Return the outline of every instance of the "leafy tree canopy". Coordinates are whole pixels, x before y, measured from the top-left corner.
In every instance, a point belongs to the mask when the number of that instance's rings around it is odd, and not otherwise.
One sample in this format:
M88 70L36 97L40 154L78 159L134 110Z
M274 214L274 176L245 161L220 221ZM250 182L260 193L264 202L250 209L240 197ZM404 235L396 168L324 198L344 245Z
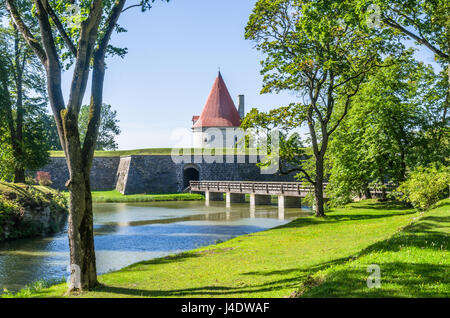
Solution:
M388 180L396 184L403 182L406 178L408 171L421 164L428 164L432 162L444 162L449 153L449 148L443 142L440 125L445 96L446 85L442 85L442 77L435 74L432 68L414 60L410 50L399 59L386 58L386 64L391 66L379 70L369 77L353 100L351 110L336 133L330 145L331 169L330 185L328 191L333 193L337 202L346 201L351 195L366 194L368 185L383 184Z
M111 105L106 104L102 104L100 124L96 146L96 150L116 150L118 147L115 137L121 133L120 129L118 125L117 112L116 110L112 110ZM79 122L80 135L80 139L83 140L86 134L87 129L89 120L89 105L83 105L80 111Z

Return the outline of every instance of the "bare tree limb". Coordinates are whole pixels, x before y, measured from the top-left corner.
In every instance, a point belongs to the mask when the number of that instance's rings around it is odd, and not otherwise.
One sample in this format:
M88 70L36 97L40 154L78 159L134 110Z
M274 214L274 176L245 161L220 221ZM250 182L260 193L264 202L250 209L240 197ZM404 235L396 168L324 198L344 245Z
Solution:
M121 11L122 13L128 10L129 9L136 7L142 7L142 5L140 4L134 4L136 5L131 5Z

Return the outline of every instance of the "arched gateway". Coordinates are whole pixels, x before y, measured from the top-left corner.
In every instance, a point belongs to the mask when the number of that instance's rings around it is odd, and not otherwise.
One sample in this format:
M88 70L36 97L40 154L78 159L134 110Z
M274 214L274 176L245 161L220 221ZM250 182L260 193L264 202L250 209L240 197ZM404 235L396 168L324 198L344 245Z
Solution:
M183 189L185 189L190 186L189 185L189 181L199 181L200 179L200 171L198 166L193 164L186 164L183 169Z

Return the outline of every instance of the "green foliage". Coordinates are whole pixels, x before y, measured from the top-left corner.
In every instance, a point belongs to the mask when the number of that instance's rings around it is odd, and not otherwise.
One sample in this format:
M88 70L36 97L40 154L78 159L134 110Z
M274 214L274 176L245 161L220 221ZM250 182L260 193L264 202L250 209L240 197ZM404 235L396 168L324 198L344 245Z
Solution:
M246 38L256 42L256 48L266 56L262 63L263 86L262 93L277 92L286 90L294 92L300 101L280 111L278 116L268 116L268 120L284 127L290 134L284 134L285 156L289 162L298 173L316 187L316 216L324 216L321 194L323 182L326 177L328 144L334 133L348 113L353 98L370 72L382 67L382 55L393 55L403 48L401 44L392 42L392 30L372 28L365 19L360 18L368 12L354 1L264 0L258 0L253 10L246 28ZM298 149L302 143L297 137L291 138L292 134L304 124L309 128L309 137L304 143L311 148L311 160L305 160L305 156L299 156Z
M93 202L112 202L116 203L125 202L147 202L170 201L187 201L204 200L204 196L200 194L190 193L164 194L144 194L128 195L124 195L114 189L113 191L93 191L92 196Z
M34 170L46 164L49 158L48 147L44 137L47 129L46 125L40 119L46 112L47 97L44 76L44 70L37 58L28 47L16 28L13 28L10 23L0 27L0 49L1 53L0 62L0 131L1 135L0 141L0 180L13 180L14 170ZM36 20L31 15L31 3L26 1L18 1L18 5L24 13L23 18L34 29L38 28ZM9 20L5 17L5 21Z
M5 128L0 127L0 181L13 180L14 176L14 159L11 147L8 141L8 135Z
M434 165L430 167L418 167L410 174L409 178L398 187L397 191L401 193L400 198L412 204L417 209L425 210L430 208L440 200L449 196L450 178L450 168L442 166L438 168Z
M20 208L19 205L13 202L4 199L0 197L0 241L1 241L5 234L5 228L10 228L14 225L15 221L20 212Z
M390 27L404 38L408 37L431 50L435 55L435 59L443 66L448 65L449 61L449 45L448 34L450 27L450 2L446 0L406 0L358 0L360 5L376 4L380 9L381 19L383 23L383 27Z
M60 279L40 280L28 285L20 290L20 291L16 293L8 291L7 289L4 289L2 294L1 295L2 298L28 298L54 285L65 283L66 279L62 278Z
M298 180L305 180L305 174L298 172L301 170L307 171L308 175L313 179L315 174L313 164L311 150L305 148L300 136L296 130L301 117L297 104L292 104L286 107L279 107L266 112L262 112L254 108L248 113L242 121L241 128L247 130L248 134L248 142L253 143L248 145L252 149L260 149L267 150L268 155L264 157L258 165L263 169L270 165L275 156L278 156L280 160L280 165L279 169L281 173L296 172ZM279 139L277 144L273 143L271 139L274 132L279 133Z
M85 21L88 18L92 1L82 1L60 0L48 0L51 6L57 15L68 35L72 39L79 39L81 32L81 23ZM62 61L66 70L67 70L75 63L75 57L69 52L68 52L63 40L58 31L55 35L55 43ZM108 18L111 13L113 6L118 2L115 0L105 0L101 3L103 4L102 17L99 28L99 33L102 37L107 28L108 22ZM122 58L127 54L128 48L109 45L107 47L107 56L118 56ZM137 7L142 13L151 9L156 0L140 0L135 4L130 4L130 8ZM115 32L120 33L128 32L126 29L118 24L115 27ZM161 0L165 2L169 2L169 0ZM124 8L124 10L128 10L128 8ZM36 10L33 7L33 12Z
M330 153L332 169L328 191L336 202L345 202L351 197L363 194L369 185L386 183L388 178L394 185L405 180L407 170L413 170L415 166L432 162L447 162L450 148L445 140L441 123L444 110L446 85L442 84L441 76L435 74L432 68L417 62L413 59L410 50L399 59L386 58L385 64L391 66L380 69L369 77L353 100L351 109L334 136L330 144Z
M119 148L114 138L121 133L121 131L118 125L119 121L117 118L117 111L112 109L110 105L103 103L101 111L101 117L96 146L96 151L113 151ZM54 118L52 116L43 120L47 123L48 131L46 135L46 140L51 149L51 150L62 151ZM89 105L83 105L81 108L78 120L80 137L81 142L83 142L85 138L90 117L90 109Z
M45 132L45 140L46 144L50 151L62 151L61 149L61 145L54 116L49 114L45 114L39 118L39 121L42 122L43 126L47 128ZM61 155L64 156L64 154Z
M24 116L23 146L22 163L26 170L34 171L46 165L49 161L49 152L50 148L46 140L46 136L48 128L45 121L42 121L42 118L47 115L45 103L36 103L32 102L25 104L26 117Z
M15 239L40 235L44 234L43 224L39 224L35 222L24 222L22 219L24 208L28 209L50 207L50 218L46 231L48 233L53 233L61 229L58 223L59 215L66 213L67 209L67 198L59 192L49 188L41 186L33 186L22 184L15 184L0 182L0 241L7 239Z
M114 138L121 133L120 129L118 125L119 120L117 118L117 111L112 109L110 105L106 104L102 104L101 113L101 117L99 129L96 146L96 150L104 151L109 150L116 150L118 146ZM86 134L90 116L90 109L88 105L81 106L79 117L79 122L80 140L84 140Z

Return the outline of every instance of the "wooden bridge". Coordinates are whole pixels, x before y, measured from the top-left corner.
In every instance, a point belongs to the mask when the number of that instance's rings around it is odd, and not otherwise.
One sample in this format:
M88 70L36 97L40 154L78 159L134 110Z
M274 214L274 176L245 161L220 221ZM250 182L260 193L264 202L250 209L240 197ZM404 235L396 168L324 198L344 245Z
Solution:
M264 182L242 181L190 181L190 188L191 192L205 192L206 205L211 201L223 201L224 197L223 194L226 193L226 203L228 207L233 203L241 203L245 202L245 196L247 193L250 197L250 206L270 204L272 196L278 196L278 208L293 207L301 207L301 199L314 192L314 188L312 185L299 182ZM379 189L370 189L372 197L380 197L384 192ZM384 194L390 192L393 188L388 185L384 185L387 189ZM324 199L328 199L325 189L328 183L324 183Z
M196 192L204 192L208 191L211 192L248 194L271 195L281 195L299 197L304 197L309 193L314 191L314 186L308 185L298 182L262 182L240 181L191 181L190 184L191 191ZM324 189L326 185L324 184Z
M249 193L251 206L267 204L271 204L271 196L278 196L278 205L280 208L289 207L301 207L301 199L314 191L314 186L308 185L298 182L263 182L241 181L190 181L190 188L192 192L204 192L207 204L211 201L222 201L224 192L226 195L226 202L228 207L231 203L241 203L245 202L245 195Z

